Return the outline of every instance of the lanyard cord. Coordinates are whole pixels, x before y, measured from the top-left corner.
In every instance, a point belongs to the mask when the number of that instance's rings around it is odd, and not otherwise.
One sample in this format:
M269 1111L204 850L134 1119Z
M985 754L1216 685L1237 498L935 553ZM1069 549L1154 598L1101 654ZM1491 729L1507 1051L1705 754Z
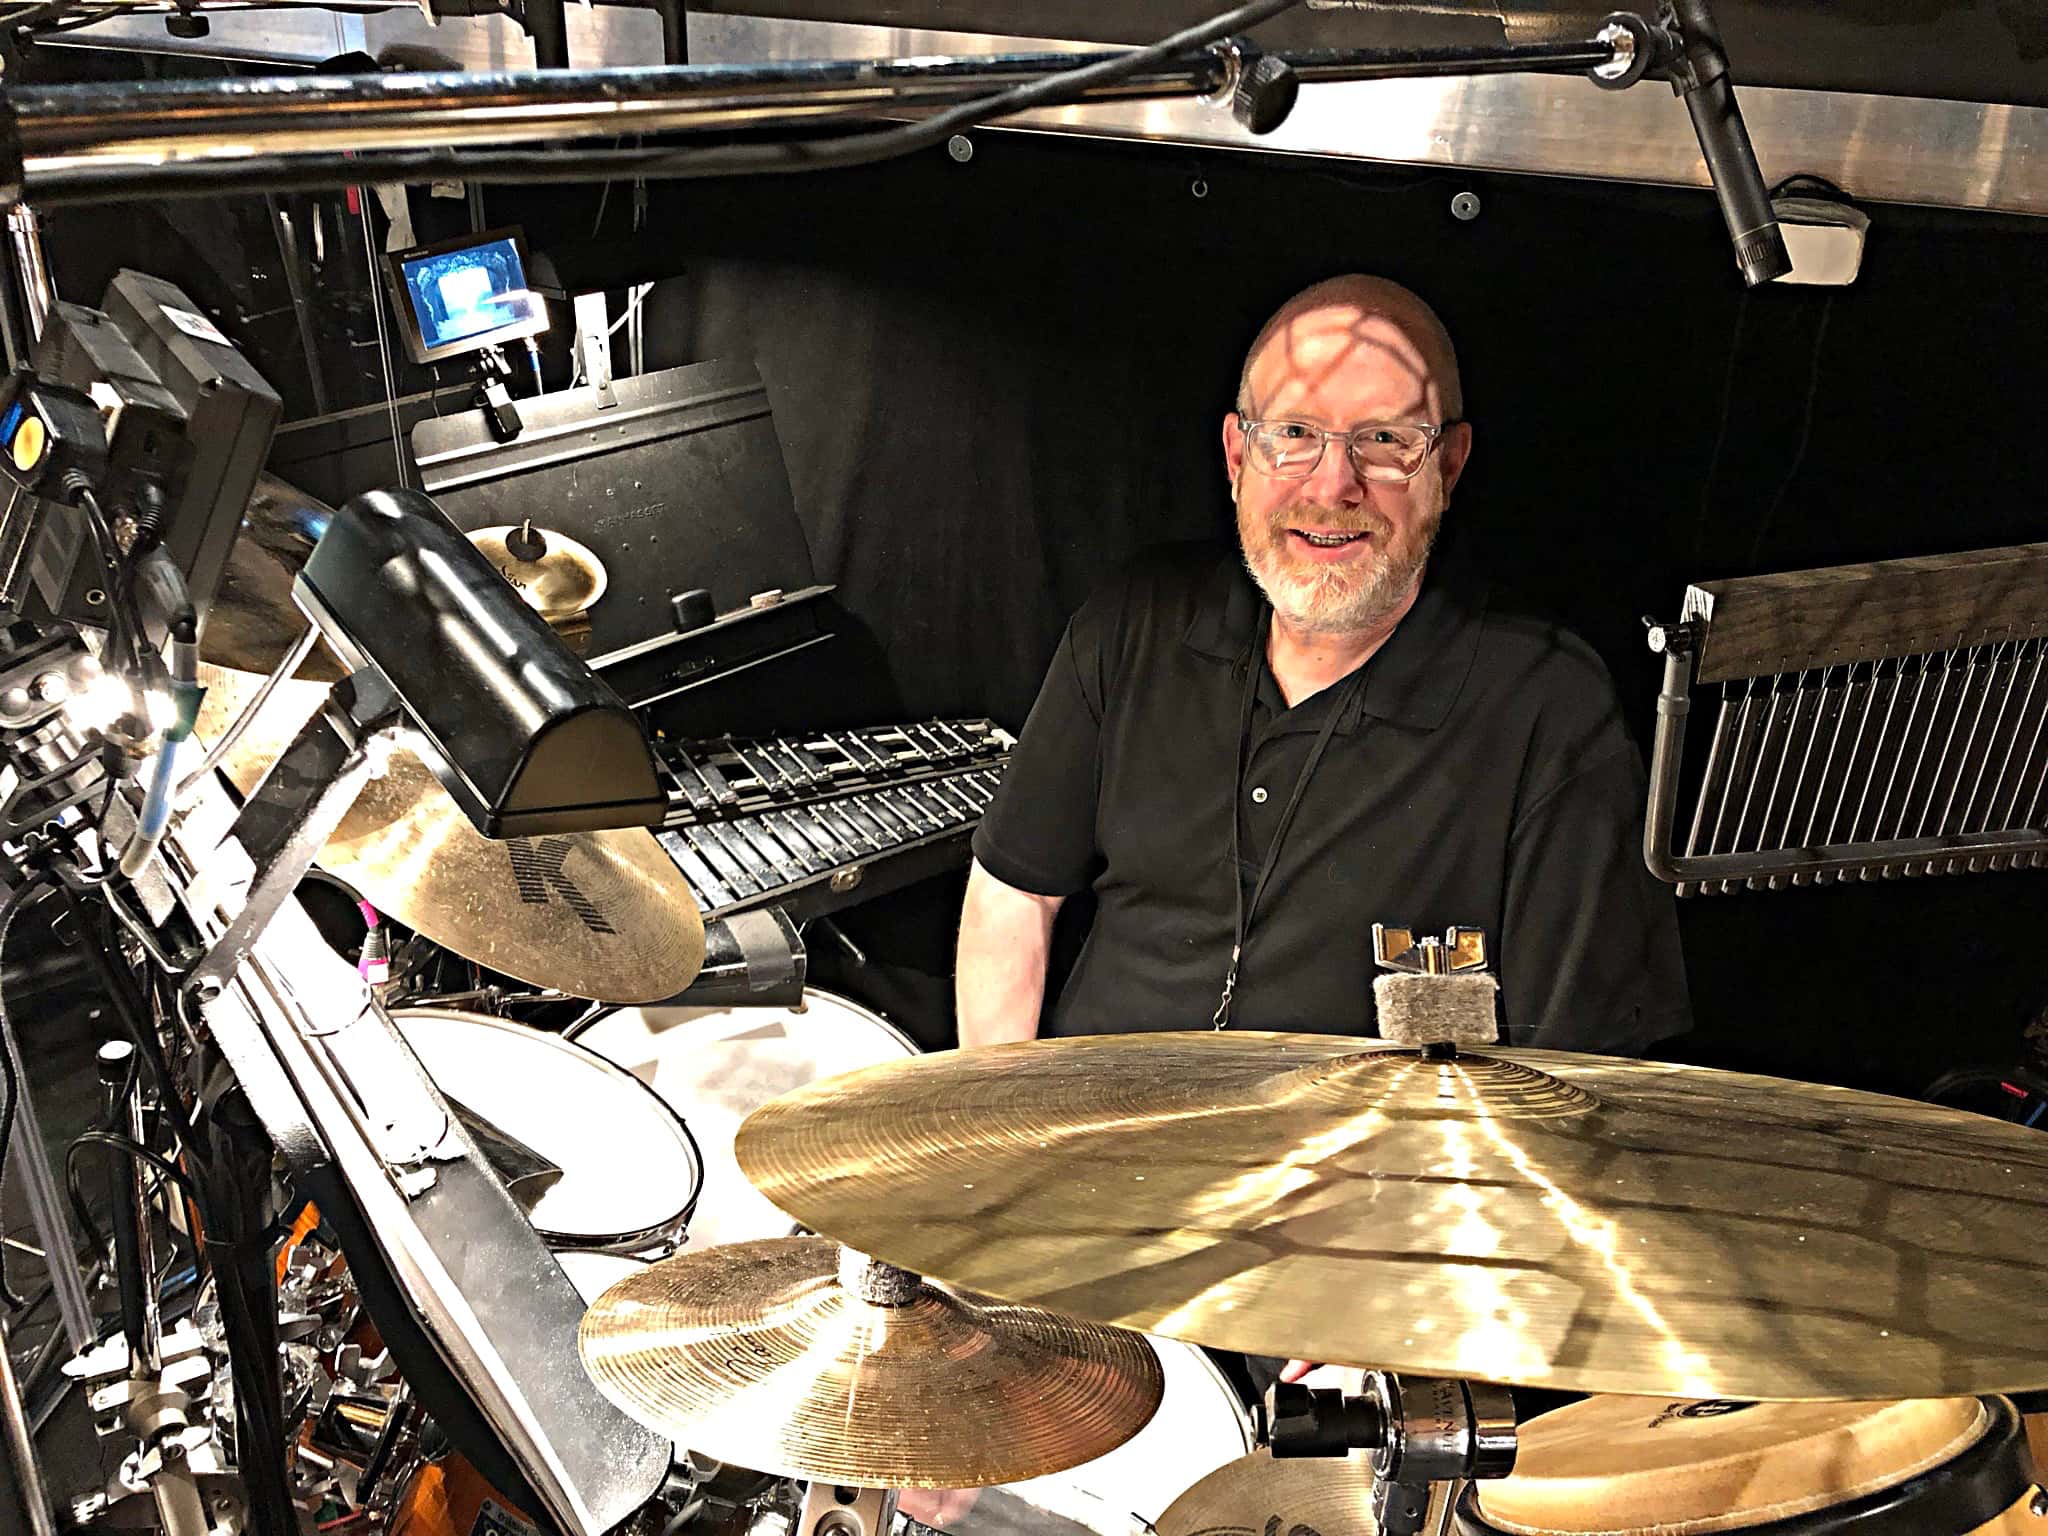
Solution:
M1246 660L1231 811L1230 877L1235 903L1234 937L1229 963L1211 1026L1219 1031L1229 1026L1243 948L1269 882L1279 862L1282 846L1300 803L1341 718L1352 702L1364 670L1362 665L1344 679L1304 763L1278 821L1248 903L1245 896L1241 860L1240 801L1249 764L1250 735L1260 672L1263 667L1273 611L1266 604Z

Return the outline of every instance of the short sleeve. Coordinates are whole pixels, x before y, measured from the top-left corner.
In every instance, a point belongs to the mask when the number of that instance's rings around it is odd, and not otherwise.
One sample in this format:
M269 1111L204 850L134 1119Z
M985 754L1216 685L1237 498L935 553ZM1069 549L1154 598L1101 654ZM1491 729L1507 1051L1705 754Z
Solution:
M1690 1012L1672 890L1649 873L1640 855L1644 779L1633 746L1623 740L1523 813L1510 838L1503 920L1502 1006L1509 1040L1513 1044L1635 1056L1690 1029Z
M1018 743L1007 764L997 796L984 814L973 839L974 855L984 868L1007 885L1038 895L1068 896L1087 885L1096 856L1096 824L1102 708L1102 658L1091 638L1099 633L1086 610L1067 626Z

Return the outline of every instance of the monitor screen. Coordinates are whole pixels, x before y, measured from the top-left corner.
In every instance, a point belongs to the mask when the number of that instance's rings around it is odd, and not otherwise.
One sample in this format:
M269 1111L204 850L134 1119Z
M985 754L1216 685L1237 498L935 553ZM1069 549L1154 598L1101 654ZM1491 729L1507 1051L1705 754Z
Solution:
M516 231L500 231L399 254L393 258L393 274L405 303L404 326L417 361L428 363L541 332L548 327L543 299L528 289Z

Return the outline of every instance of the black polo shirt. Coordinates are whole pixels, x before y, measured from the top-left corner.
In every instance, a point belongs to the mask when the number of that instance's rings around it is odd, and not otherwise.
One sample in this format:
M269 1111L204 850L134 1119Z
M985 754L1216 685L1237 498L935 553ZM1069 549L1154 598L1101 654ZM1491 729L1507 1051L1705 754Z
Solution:
M1484 928L1512 1042L1611 1053L1639 1052L1690 1024L1672 894L1645 870L1639 853L1644 779L1605 670L1587 646L1557 627L1490 609L1484 584L1454 560L1433 559L1417 602L1350 688L1342 683L1287 708L1255 643L1264 604L1232 549L1175 546L1140 559L1094 595L1072 619L973 848L980 863L1005 884L1042 895L1069 895L1093 885L1098 914L1047 1030L1057 1035L1208 1028L1228 962L1234 927L1229 817L1239 815L1247 900L1297 776L1330 709L1341 710L1325 754L1303 796L1244 947L1231 1027L1372 1035L1373 922L1438 933L1455 923ZM1259 668L1245 782L1235 784L1246 665Z

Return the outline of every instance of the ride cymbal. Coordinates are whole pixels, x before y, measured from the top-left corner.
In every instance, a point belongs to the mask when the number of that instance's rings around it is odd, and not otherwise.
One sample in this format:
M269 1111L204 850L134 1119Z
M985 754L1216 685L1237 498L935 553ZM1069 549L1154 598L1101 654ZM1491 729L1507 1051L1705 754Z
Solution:
M1378 1528L1372 1510L1373 1474L1370 1458L1361 1452L1346 1458L1277 1459L1262 1452L1238 1458L1204 1477L1173 1502L1155 1526L1156 1536L1267 1536L1268 1532L1371 1536Z
M2048 1385L2048 1136L1967 1114L1855 1091L1691 1067L1506 1047L1436 1061L1379 1041L1230 1031L1037 1041L928 1056L827 1079L765 1106L740 1128L735 1153L754 1185L802 1224L948 1282L1109 1324L1254 1353L1579 1391L1738 1399L1883 1398L2010 1391Z
M873 1303L841 1281L843 1249L826 1239L784 1237L683 1252L621 1280L593 1301L578 1333L583 1362L604 1395L642 1423L711 1458L768 1473L864 1487L970 1487L1012 1482L1061 1471L1106 1453L1141 1429L1160 1403L1164 1378L1156 1355L1142 1337L923 1283L912 1284L898 1306Z
M606 1001L640 1004L672 997L695 978L703 959L703 923L686 881L649 831L638 828L496 840L479 835L424 763L408 749L393 749L383 774L369 782L320 853L318 863L378 908L459 955L534 985ZM327 695L327 686L296 679L282 683L222 765L231 782L246 795ZM202 665L200 680L208 686L197 726L201 740L215 739L263 679Z

